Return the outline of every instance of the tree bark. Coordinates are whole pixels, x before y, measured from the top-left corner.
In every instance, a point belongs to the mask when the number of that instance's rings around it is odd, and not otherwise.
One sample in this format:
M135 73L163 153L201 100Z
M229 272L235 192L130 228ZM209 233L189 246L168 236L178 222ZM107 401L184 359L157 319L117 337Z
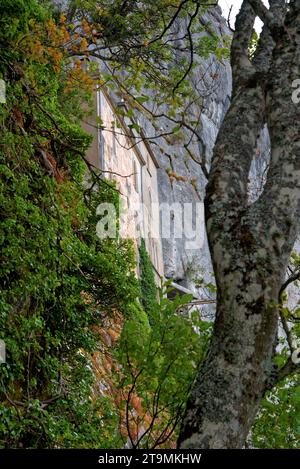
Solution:
M209 351L190 396L178 443L179 448L242 448L257 413L262 396L274 381L272 360L278 327L278 296L299 227L300 189L300 107L292 102L292 81L300 77L300 0L290 2L290 11L286 14L284 2L280 0L270 0L270 10L266 9L259 0L243 1L236 23L231 52L231 61L233 73L233 92L231 105L223 122L215 146L205 199L206 224L217 289L217 308L213 335ZM263 192L257 201L250 206L247 195L247 186L250 167L257 139L261 130L267 122L271 143L271 162ZM264 22L264 27L254 59L249 61L248 48L256 13Z

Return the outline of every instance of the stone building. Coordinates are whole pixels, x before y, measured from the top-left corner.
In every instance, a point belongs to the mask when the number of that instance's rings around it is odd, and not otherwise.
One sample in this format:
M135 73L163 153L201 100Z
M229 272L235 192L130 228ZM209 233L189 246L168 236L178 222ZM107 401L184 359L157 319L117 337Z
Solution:
M159 286L164 276L164 267L162 255L162 247L159 228L160 220L158 208L158 192L157 171L159 166L154 154L148 142L129 127L130 123L118 116L118 108L125 106L124 102L115 100L108 92L102 89L95 94L95 115L83 122L83 128L93 136L92 143L87 154L87 158L92 165L101 171L103 177L114 180L121 197L121 209L120 232L122 237L127 237L135 241L137 255L141 237L145 239L146 247L151 259L156 281Z

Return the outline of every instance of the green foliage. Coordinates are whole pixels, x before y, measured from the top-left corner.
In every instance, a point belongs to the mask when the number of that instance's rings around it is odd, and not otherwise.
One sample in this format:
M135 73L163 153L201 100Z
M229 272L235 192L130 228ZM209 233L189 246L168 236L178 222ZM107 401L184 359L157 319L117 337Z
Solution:
M145 240L141 238L141 243L139 249L139 257L140 277L141 297L141 301L144 308L146 312L150 313L155 307L157 303L157 289L151 260L149 255L146 249Z
M116 240L99 240L96 235L96 207L103 202L113 202L119 212L119 197L113 184L100 180L98 173L86 181L84 156L91 139L79 127L83 104L92 101L88 86L82 86L81 75L70 78L69 56L84 53L73 38L74 23L88 19L98 35L98 40L87 32L86 37L103 51L102 62L111 66L111 71L101 73L101 82L127 99L127 118L135 118L136 109L155 119L150 109L164 110L174 132L179 134L183 124L193 127L198 120L184 112L190 102L199 100L187 79L197 63L175 49L171 29L165 30L182 4L177 18L189 26L194 42L187 33L182 48L207 58L213 52L220 61L228 55L227 43L192 20L198 1L176 2L165 0L153 0L146 2L130 2L103 0L100 9L97 0L76 0L73 21L62 29L57 28L59 18L50 0L3 0L0 5L0 78L5 80L7 103L0 106L0 242L1 256L0 279L0 338L6 341L7 364L0 364L0 447L51 448L111 448L123 446L123 438L118 429L120 417L125 414L133 445L137 447L154 447L164 445L177 435L178 425L184 412L187 397L206 352L212 325L199 320L197 311L189 317L184 313L190 297L177 297L171 302L166 297L169 285L165 286L158 301L152 266L143 240L140 249L140 286L134 275L135 260L131 242ZM289 378L272 390L262 402L260 412L252 431L252 442L256 447L283 448L299 448L299 380ZM126 320L116 351L118 391L128 397L118 409L110 396L97 398L91 356L100 347L97 329L116 309ZM281 310L289 323L294 319L291 333L294 339L299 337L299 305L292 312L285 304ZM283 366L289 354L284 342L274 361L277 366ZM133 412L133 398L136 394L142 402L138 415ZM72 37L66 41L73 49L61 45L58 38L67 33ZM215 285L201 281L198 285L215 294ZM254 34L249 52L251 57L257 45L257 38ZM293 254L294 268L300 265L299 256ZM139 131L138 124L132 123L130 128ZM135 302L141 291L141 304ZM95 65L91 61L90 70L95 72Z
M112 202L118 207L118 194L112 184L94 178L91 189L84 178L85 168L82 158L91 140L76 122L74 113L69 113L64 102L63 88L65 74L63 66L60 71L50 64L36 59L20 47L21 38L29 31L31 19L43 25L50 16L34 0L2 2L0 8L0 43L5 45L4 59L1 63L1 73L7 83L7 104L0 106L0 204L1 217L0 238L1 259L0 290L0 338L5 340L7 352L7 363L0 365L0 447L52 448L57 447L104 447L117 445L116 427L118 423L117 415L113 413L109 398L92 398L94 379L90 354L98 348L97 326L102 323L104 317L116 309L125 315L130 305L138 295L139 288L134 273L135 260L131 243L117 240L99 240L96 235L96 208L100 202ZM76 110L80 106L81 90L71 98ZM111 431L109 435L103 428L103 420Z
M45 11L35 2L31 0L5 0L1 2L0 9L1 44L4 44L4 38L9 41L12 40L14 41L19 34L23 34L28 32L28 21L34 18L42 20L45 18ZM4 48L4 55L6 52Z
M300 428L300 385L299 374L295 373L291 373L266 394L261 403L260 410L251 433L251 444L258 448L299 448ZM300 300L295 301L295 294L298 294L300 273L300 256L294 251L291 256L290 268L291 276L291 280L289 288L282 292L279 306L280 310L280 335L277 346L277 350L273 359L276 370L284 368L291 358L292 350L296 352L300 350L300 325L299 321L300 309ZM289 295L291 287L294 295Z
M178 426L183 415L187 398L207 349L211 330L211 324L199 320L199 315L196 311L190 317L184 313L186 307L191 300L191 295L177 296L171 301L166 296L170 282L168 282L160 292L160 302L151 310L150 321L145 313L141 310L125 323L116 353L116 358L122 365L122 372L119 385L122 389L128 389L124 411L129 424L127 428L131 429L130 439L135 448L153 448L167 443L169 448L171 441L176 441ZM141 407L136 419L132 412L135 394L141 399ZM138 433L140 438L134 438Z
M286 449L299 449L300 427L300 385L299 380L289 379L274 388L262 401L259 415L252 430L251 442L253 446L257 448Z
M141 272L140 290L134 274L134 253L130 242L117 240L99 240L96 235L96 208L102 202L113 202L119 212L118 194L111 183L101 181L96 173L86 180L84 156L91 139L80 129L83 104L90 100L88 86L81 86L81 72L70 79L69 50L63 50L60 40L69 31L57 28L51 16L51 2L30 0L6 1L0 5L0 43L3 53L0 65L0 76L6 80L7 104L0 107L0 199L1 221L0 235L1 257L0 337L6 341L7 361L0 369L0 447L67 448L117 447L123 444L118 428L120 413L109 396L100 398L95 395L92 355L99 345L98 328L107 316L117 310L127 319L116 354L124 369L119 384L122 393L132 384L134 370L138 370L139 380L133 384L143 403L144 415L149 414L153 420L152 428L137 446L143 446L156 438L156 444L161 444L175 432L199 364L205 351L208 338L207 325L179 314L179 310L189 301L188 297L178 298L172 303L162 295L160 306L156 300L157 293L151 263L143 242L140 250ZM89 12L95 21L99 21L105 44L111 46L120 45L124 52L128 41L143 42L143 54L139 47L122 58L122 52L114 65L114 74L106 77L108 86L117 84L120 72L127 90L133 92L139 105L143 106L149 101L143 90L150 88L155 91L159 82L161 94L152 98L175 108L183 103L191 90L188 84L179 81L189 65L184 57L179 60L176 68L164 75L162 64L171 59L171 48L157 36L177 8L165 1L148 3L146 12L137 1L135 11L120 15L116 9L122 2L103 2L103 9L98 12L95 1L77 2L81 13ZM179 15L189 19L193 1ZM136 300L141 289L146 313ZM203 51L216 45L203 41ZM169 10L165 18L161 14L164 6ZM202 330L200 337L195 331L196 326ZM177 85L177 94L170 92Z
M130 318L125 323L122 330L122 340L126 341L130 337L130 341L126 343L125 349L129 352L131 356L137 354L139 349L143 346L145 339L150 333L151 329L148 316L139 303L131 305L131 313ZM123 341L121 347L121 348L125 345Z

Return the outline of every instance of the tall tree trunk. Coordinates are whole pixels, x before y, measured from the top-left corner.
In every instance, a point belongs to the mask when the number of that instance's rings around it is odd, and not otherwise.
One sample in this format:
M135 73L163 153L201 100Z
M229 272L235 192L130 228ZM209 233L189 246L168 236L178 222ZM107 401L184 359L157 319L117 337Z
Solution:
M266 9L259 0L243 1L237 20L231 51L231 61L233 73L233 93L231 105L220 130L215 147L205 200L207 231L217 287L217 307L214 330L210 349L187 405L186 415L181 430L178 444L180 448L242 448L259 408L260 401L266 389L276 380L272 363L278 325L278 296L299 226L300 176L300 108L292 102L292 81L300 77L300 0L291 1L290 12L284 15L284 2L280 0L270 0L270 10ZM268 124L271 142L271 160L266 183L263 192L257 201L250 206L247 195L248 176L258 136L265 123ZM249 61L248 48L256 13L264 22L264 28L254 59Z

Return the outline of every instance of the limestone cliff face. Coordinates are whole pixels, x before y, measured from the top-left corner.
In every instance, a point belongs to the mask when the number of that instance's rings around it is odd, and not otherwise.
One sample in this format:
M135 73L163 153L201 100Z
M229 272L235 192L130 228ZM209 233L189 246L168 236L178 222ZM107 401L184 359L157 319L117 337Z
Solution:
M204 154L209 165L217 133L225 113L229 105L231 92L231 73L230 66L228 61L219 62L214 56L207 59L200 58L200 65L192 72L191 81L201 99L196 110L200 116L199 124L197 131L201 139L193 148L193 154L198 157ZM161 167L158 172L159 199L161 203L181 203L203 204L206 180L199 165L189 157L184 149L183 142L179 142L171 147L166 142L162 143L163 149L159 152L154 149L156 155L159 160ZM199 292L196 287L197 282L196 277L203 276L208 282L212 270L206 235L202 246L194 250L188 247L186 238L178 238L172 237L162 239L165 276L172 278L179 284L193 291L197 297ZM221 11L218 6L200 18L201 23L210 23L210 28L220 36L230 35L225 19L221 15ZM204 219L201 228L204 233Z
M217 134L224 115L229 106L232 86L230 65L228 60L220 62L213 56L207 59L199 58L200 65L194 70L190 79L200 98L200 103L192 109L201 116L197 130L201 141L194 145L193 154L198 157L204 154L206 158L208 168ZM158 171L159 200L162 203L175 204L193 203L194 207L198 203L203 203L204 199L206 180L200 167L193 159L186 154L183 141L170 145L163 141L159 153L156 146L154 150L161 167ZM210 282L212 278L212 268L206 236L204 233L204 244L195 249L189 249L186 238L177 238L172 235L168 238L162 238L164 268L166 278L173 278L175 282L192 291L197 298L211 297L211 291L201 287L197 287L199 277L203 277L205 282ZM269 157L269 143L268 134L265 129L259 139L249 178L249 202L253 201L261 191ZM211 29L221 37L232 35L225 20L221 14L221 9L217 7L212 9L198 20L203 24L208 23ZM205 234L203 218L202 223L202 230Z

